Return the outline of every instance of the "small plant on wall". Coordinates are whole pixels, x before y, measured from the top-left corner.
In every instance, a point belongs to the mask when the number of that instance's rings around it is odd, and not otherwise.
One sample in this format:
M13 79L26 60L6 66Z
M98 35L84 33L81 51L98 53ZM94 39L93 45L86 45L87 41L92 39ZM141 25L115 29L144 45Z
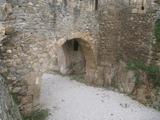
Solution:
M158 19L155 23L155 35L157 44L160 44L160 19Z
M32 112L27 116L23 117L23 120L47 120L45 119L49 116L49 112L48 109L39 109L37 110L36 110Z
M148 81L152 83L154 87L160 87L160 67L153 65L148 65L144 64L144 62L137 60L132 60L127 64L127 68L130 70L133 70L135 72L136 82L137 86L138 84L142 84L142 81L140 79L140 73L141 73L140 71L144 72L147 76L147 79L150 80Z

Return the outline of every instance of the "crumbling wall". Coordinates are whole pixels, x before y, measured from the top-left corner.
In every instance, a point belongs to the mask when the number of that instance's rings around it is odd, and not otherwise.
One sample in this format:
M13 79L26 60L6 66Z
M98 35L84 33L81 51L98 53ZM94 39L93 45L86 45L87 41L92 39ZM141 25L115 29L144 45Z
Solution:
M98 77L104 86L112 86L123 92L134 95L137 100L143 103L148 104L154 104L155 99L159 100L159 92L157 92L158 88L154 88L152 84L153 84L151 78L147 77L147 72L142 71L138 78L135 71L128 69L128 64L132 61L137 61L145 65L149 65L156 66L157 70L159 67L159 59L157 56L158 51L154 57L155 51L154 52L156 43L154 37L154 26L156 18L156 12L151 8L144 13L132 13L132 8L126 4L117 4L116 2L112 1L107 3L109 4L103 6L100 10L98 19L100 24L99 31L100 37L98 47L98 58L100 58L98 61L98 66L100 77ZM138 83L137 85L137 79L141 81L144 84Z
M76 38L86 38L82 35L85 30L92 39L86 39L91 45L93 49L95 57L96 65L96 70L90 73L94 80L89 80L91 84L103 86L108 87L112 86L125 93L132 94L135 89L139 89L136 84L136 77L134 71L127 69L128 63L133 60L137 60L142 62L146 65L154 64L159 65L153 62L155 58L153 55L154 45L154 30L155 14L153 7L153 1L146 0L143 6L137 6L139 10L135 13L135 6L131 6L133 4L126 0L121 0L119 1L115 0L111 0L103 1L105 0L100 0L98 4L98 9L94 9L96 4L93 2L89 3L85 1L78 2L73 0L73 5L69 0L66 6L63 1L59 2L55 2L58 4L58 9L55 9L56 18L56 22L55 31L57 42L63 40L63 41L74 38L70 36L74 36L75 32L79 32L81 34ZM141 94L135 95L141 102L146 101L147 96L153 97L152 88L148 87L150 83L145 82L145 85L141 87ZM146 75L142 74L142 80L147 81ZM89 10L84 8L93 8ZM84 6L86 7L81 7L81 5Z
M9 91L8 90L6 84L5 86L5 81L3 77L1 75L0 78L0 119L3 120L22 120L21 116L19 112L18 107L13 100L12 96L11 96Z
M55 48L55 38L53 33L54 29L52 27L52 22L46 22L52 20L52 17L48 8L48 4L44 1L31 1L33 2L25 1L20 1L20 4L11 4L13 12L8 17L13 16L11 17L15 19L6 19L5 20L6 16L1 16L4 18L1 22L2 24L0 28L1 32L0 56L0 72L5 78L10 89L10 91L17 95L17 99L21 113L26 114L37 108L38 104L39 94L40 90L41 76L44 72L51 68L54 69L59 69L56 65ZM35 6L38 4L40 6ZM9 4L11 3L6 3Z
M154 40L153 38L154 18L155 13L147 11L146 13L132 13L132 8L127 0L99 0L97 7L94 0L89 0L71 0L66 2L62 0L48 0L50 1L42 0L15 0L13 4L13 12L7 16L2 16L2 27L3 25L2 33L4 36L0 45L1 62L0 67L1 67L0 71L8 81L9 88L19 95L20 108L21 112L25 114L29 112L37 106L40 89L41 79L41 75L48 70L55 70L61 72L63 71L63 66L57 58L62 55L59 51L63 49L63 45L68 41L74 39L79 39L86 62L86 81L92 85L97 85L105 87L109 87L111 86L116 88L120 91L131 94L135 88L136 79L134 71L126 69L129 60L138 59L146 63L146 64L153 63L153 48L152 44ZM141 94L147 91L146 87L142 86ZM139 94L138 96L143 96Z

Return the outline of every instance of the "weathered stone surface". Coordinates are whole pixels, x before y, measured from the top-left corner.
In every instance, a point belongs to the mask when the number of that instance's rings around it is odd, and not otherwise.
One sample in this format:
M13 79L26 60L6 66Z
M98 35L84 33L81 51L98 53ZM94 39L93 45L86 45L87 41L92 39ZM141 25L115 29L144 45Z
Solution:
M8 90L4 82L5 82L5 81L1 75L0 77L0 120L22 120L21 116L19 112L18 107L14 102L12 96L10 95Z
M0 24L0 34L1 36L5 35L5 28L3 24Z
M0 19L1 21L8 20L6 21L10 20L14 20L15 18L16 17L12 15L13 13L13 5L12 4L8 2L9 3L2 2L0 5ZM0 0L0 2L1 2L1 1Z
M126 68L127 64L130 59L139 59L147 63L153 62L154 64L155 59L152 55L152 50L153 36L153 31L156 13L146 12L150 10L150 9L145 10L146 13L132 13L132 8L128 2L128 0L100 0L98 10L95 10L95 4L93 0L81 1L75 0L69 1L67 5L61 1L48 0L50 2L43 0L34 0L30 1L22 0L19 1L15 0L10 0L8 1L14 5L14 11L10 3L6 8L7 14L7 18L12 17L15 19L8 19L6 22L7 26L13 26L6 29L2 28L2 34L8 35L7 38L3 39L0 48L0 66L1 70L0 70L7 79L7 82L10 89L19 94L20 103L20 108L25 114L31 111L34 105L37 105L41 81L41 75L48 70L52 70L60 72L63 74L70 73L74 73L76 67L73 67L78 60L82 61L79 67L82 65L85 70L85 77L88 84L107 87L113 87L118 88L120 92L131 93L135 88L135 77L133 71L128 71ZM79 46L82 48L77 52L82 53L77 57L72 44L71 43L70 49L64 49L63 45L74 39L78 40ZM137 89L143 93L146 91L143 85L141 90ZM136 94L137 100L142 94ZM78 68L77 72L81 70L84 72L83 69ZM17 34L11 35L15 30ZM160 63L158 58L155 63ZM145 97L141 98L145 100Z
M14 27L10 26L6 26L5 29L5 35L10 35L14 33L15 31Z
M6 15L10 15L13 14L13 8L11 3L6 3L2 6L4 7L4 11L6 12Z

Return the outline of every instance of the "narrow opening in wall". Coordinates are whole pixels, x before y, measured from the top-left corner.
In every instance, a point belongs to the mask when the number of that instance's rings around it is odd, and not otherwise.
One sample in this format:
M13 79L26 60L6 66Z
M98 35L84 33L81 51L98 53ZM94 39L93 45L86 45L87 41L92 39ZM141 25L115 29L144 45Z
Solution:
M144 10L144 6L142 4L141 10Z
M95 10L98 10L98 0L95 0Z
M74 40L73 47L74 47L74 51L78 51L79 45L78 41L76 40Z
M142 3L141 10L144 10L144 0L142 0Z

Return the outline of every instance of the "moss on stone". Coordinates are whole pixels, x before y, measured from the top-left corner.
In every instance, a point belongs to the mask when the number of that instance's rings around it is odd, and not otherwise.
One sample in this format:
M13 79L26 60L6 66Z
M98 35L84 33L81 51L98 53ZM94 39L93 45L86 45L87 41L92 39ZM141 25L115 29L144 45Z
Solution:
M20 100L18 98L18 94L16 93L10 92L11 95L15 103L18 105L20 104Z
M49 116L49 112L48 109L40 109L36 110L32 112L27 116L23 117L23 120L44 120Z
M155 35L157 44L160 44L160 19L158 19L155 24Z
M160 87L160 67L159 67L155 65L147 65L143 62L138 60L131 60L133 61L129 61L127 65L127 67L130 71L131 70L135 71L136 79L136 84L139 84L143 82L139 79L139 77L141 72L139 71L142 71L146 73L148 79L154 86L155 87Z
M74 75L70 75L70 79L73 80L75 80L82 83L87 83L83 74L76 75L72 74Z

